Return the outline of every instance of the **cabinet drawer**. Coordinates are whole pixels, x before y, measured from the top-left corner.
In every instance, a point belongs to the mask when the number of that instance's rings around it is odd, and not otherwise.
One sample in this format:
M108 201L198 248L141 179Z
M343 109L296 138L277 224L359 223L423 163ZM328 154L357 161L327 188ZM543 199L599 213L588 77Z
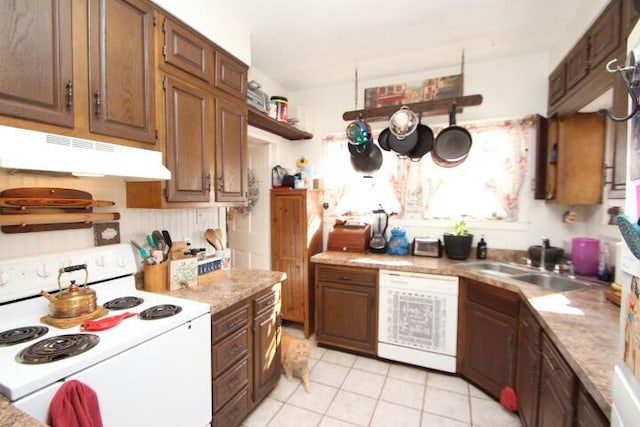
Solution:
M246 414L248 409L249 399L248 391L246 388L241 392L235 398L218 413L213 416L213 427L235 427L239 425Z
M219 410L235 395L243 388L247 387L248 381L248 359L245 358L228 370L217 379L214 381L212 390L213 402L213 411L217 412Z
M265 295L257 298L253 300L254 308L254 318L266 311L276 306L280 301L280 289L275 289Z
M319 266L317 273L317 280L320 281L344 283L346 284L350 283L364 285L375 286L377 282L377 277L378 273L377 270L363 269L334 268L330 267Z
M212 357L212 376L215 378L224 372L230 366L248 355L248 329L245 328L241 330L225 339L221 342L213 346Z
M558 390L565 395L567 399L571 399L574 392L575 375L569 366L546 335L543 334L542 343L542 348L543 370L549 374L547 377L549 381L553 382Z
M243 306L227 314L220 316L214 316L212 323L212 343L216 343L233 332L243 327L247 326L249 315L249 309L248 305L243 305Z
M484 306L495 310L513 317L517 317L519 312L520 297L518 294L488 285L472 281L466 281L468 285L467 294L468 292L468 299L476 302Z

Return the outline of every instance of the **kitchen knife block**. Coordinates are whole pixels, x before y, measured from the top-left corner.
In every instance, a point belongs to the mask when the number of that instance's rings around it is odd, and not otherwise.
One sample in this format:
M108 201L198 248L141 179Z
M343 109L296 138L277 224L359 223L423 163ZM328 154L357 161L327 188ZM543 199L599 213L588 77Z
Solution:
M167 291L167 278L168 272L167 270L168 262L164 262L157 264L144 264L143 277L143 288L145 291L156 292L162 292Z

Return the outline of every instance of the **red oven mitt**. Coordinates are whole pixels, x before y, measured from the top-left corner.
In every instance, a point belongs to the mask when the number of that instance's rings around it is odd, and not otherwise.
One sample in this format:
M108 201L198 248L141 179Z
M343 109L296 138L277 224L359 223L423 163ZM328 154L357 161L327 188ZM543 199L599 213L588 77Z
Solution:
M99 331L111 328L115 326L120 323L123 319L137 315L135 313L127 312L122 314L108 317L102 319L96 320L85 320L80 326L81 331Z

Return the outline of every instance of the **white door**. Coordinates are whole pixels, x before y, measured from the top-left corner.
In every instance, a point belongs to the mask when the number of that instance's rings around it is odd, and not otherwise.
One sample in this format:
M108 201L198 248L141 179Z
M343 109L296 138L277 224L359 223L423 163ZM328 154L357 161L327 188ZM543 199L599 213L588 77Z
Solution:
M248 166L253 172L258 181L259 195L257 202L247 213L237 213L232 209L228 224L229 228L229 245L232 251L232 256L234 267L238 267L271 270L270 255L270 209L269 192L271 185L271 146L260 142L250 140L248 150Z

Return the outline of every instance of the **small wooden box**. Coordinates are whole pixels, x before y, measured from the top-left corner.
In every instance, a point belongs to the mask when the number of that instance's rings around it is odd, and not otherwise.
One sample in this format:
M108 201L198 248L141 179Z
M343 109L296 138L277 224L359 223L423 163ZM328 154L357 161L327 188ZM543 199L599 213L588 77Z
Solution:
M329 232L328 241L328 250L337 251L364 253L368 252L371 235L371 228L369 224L365 224L364 226L352 227L354 226L343 226L335 225L332 231Z

